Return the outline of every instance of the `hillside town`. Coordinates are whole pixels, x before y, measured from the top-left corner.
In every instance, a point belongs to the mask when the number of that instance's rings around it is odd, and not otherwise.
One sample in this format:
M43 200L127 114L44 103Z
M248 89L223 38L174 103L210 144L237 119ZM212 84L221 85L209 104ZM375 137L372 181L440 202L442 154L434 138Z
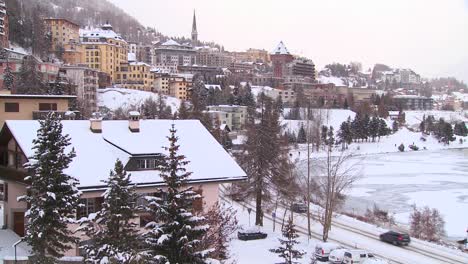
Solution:
M416 68L396 67L379 62L369 67L360 62L323 62L296 52L281 35L268 47L252 47L242 51L229 50L220 43L205 40L199 21L206 19L194 10L177 14L180 21L186 21L186 36L169 37L152 28L139 25L138 17L133 18L107 1L64 0L42 1L0 0L0 263L364 263L468 263L468 171L466 165L468 142L468 85L458 78L443 76L422 76Z

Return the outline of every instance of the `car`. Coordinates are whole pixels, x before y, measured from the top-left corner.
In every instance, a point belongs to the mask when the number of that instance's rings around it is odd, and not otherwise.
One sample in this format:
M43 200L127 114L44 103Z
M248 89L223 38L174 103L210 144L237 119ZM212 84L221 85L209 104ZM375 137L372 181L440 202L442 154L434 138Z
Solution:
M330 252L329 257L329 262L335 264L339 264L343 263L344 258L344 254L346 250L347 249L340 248L339 249L335 249Z
M320 242L316 244L314 254L315 259L319 261L329 261L329 256L332 250L344 248L336 244L327 242Z
M252 240L265 239L267 236L267 234L258 230L247 230L243 231L238 231L238 239L241 240L245 241Z
M307 205L304 203L293 203L291 206L291 210L296 213L307 213Z
M354 249L352 250L345 250L343 259L343 263L348 264L359 264L363 263L366 259L373 258L374 258L374 255L371 253L366 252L365 250Z
M380 235L380 240L386 242L391 243L395 245L406 246L411 242L410 236L408 234L404 233L397 232L393 231L389 231Z

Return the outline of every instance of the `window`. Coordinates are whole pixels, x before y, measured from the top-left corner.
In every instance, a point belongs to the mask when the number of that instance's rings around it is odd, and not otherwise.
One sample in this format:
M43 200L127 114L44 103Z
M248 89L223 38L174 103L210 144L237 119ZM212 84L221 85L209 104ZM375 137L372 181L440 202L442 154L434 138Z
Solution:
M103 197L98 197L94 198L80 199L80 203L84 205L78 209L77 215L77 219L79 219L83 217L87 217L89 214L94 213L100 210L101 210L102 205L103 201Z
M2 183L4 184L0 184L0 201L4 201L7 202L8 200L8 184L6 183Z
M56 111L57 109L57 103L39 103L39 111Z
M19 103L10 103L6 102L5 105L5 112L19 112Z

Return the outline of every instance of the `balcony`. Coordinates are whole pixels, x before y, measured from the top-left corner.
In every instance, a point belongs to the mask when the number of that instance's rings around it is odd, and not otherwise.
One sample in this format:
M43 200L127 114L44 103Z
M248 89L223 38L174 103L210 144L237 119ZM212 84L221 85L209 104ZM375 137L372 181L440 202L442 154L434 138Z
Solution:
M44 120L49 112L54 112L54 113L59 115L62 119L65 119L65 115L66 111L33 111L33 120ZM75 119L77 119L77 120L81 118L80 112L78 111L73 111L75 114Z

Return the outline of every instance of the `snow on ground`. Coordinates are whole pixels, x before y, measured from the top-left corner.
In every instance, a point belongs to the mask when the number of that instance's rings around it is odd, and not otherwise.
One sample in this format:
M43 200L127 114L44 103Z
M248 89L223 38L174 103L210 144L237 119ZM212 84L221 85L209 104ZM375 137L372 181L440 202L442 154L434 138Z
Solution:
M434 116L437 121L440 118L444 118L445 121L452 123L460 121L468 122L468 111L448 111L432 110L427 111L405 111L405 117L406 125L415 128L419 127L419 125L423 119L424 116L428 116L430 115Z
M339 128L342 122L346 121L350 116L351 120L357 115L353 111L345 109L313 109L312 115L317 118L321 116L323 121L323 125L329 126L333 126L333 127L336 132ZM281 125L285 126L285 130L289 130L289 131L297 133L302 123L305 127L307 120L281 120ZM284 113L290 112L290 108L285 108Z
M146 99L151 98L154 100L157 100L159 95L155 93L151 92L130 89L118 88L107 88L103 89L98 89L97 93L98 103L98 107L106 107L111 110L115 110L120 107L125 108L129 108L133 106L137 106L138 107L143 104ZM179 108L180 104L180 100L173 97L165 96L166 102L167 105L171 106L173 113Z
M332 76L328 77L326 76L320 75L318 79L319 82L324 84L328 84L331 83L335 85L336 86L347 86L344 83L343 79L339 77Z
M237 264L266 263L279 263L282 259L278 258L278 255L269 251L269 249L277 248L280 244L278 238L282 238L281 231L281 223L276 223L275 232L273 232L273 223L265 218L264 226L259 229L268 235L266 239L247 241L242 241L237 238L237 232L234 239L230 243L230 259L236 261ZM246 208L235 203L231 205L238 211L236 215L241 228L248 229L254 226L255 218L255 213L251 212L250 219L251 222L249 226L249 215ZM316 243L319 241L312 238L309 242L306 236L301 234L298 240L301 243L296 247L307 252L300 262L304 264L309 263Z
M437 208L443 215L446 223L445 228L449 237L455 239L462 238L466 235L465 231L468 226L468 215L460 212L468 212L468 164L466 160L468 153L468 149L458 149L446 150L437 149L426 151L364 155L356 157L355 161L360 163L360 179L354 183L353 189L348 192L348 198L344 208L349 212L355 211L363 214L367 208L372 208L375 204L395 215L397 221L407 225L409 220L408 216L412 209L411 205L415 204L419 207L427 205L432 208ZM307 170L307 163L304 150L303 149L298 166L303 175ZM312 167L320 161L320 155L313 153Z
M14 257L15 252L14 249L13 244L20 240L20 237L15 233L11 230L7 229L1 230L0 228L0 264L3 263L4 258L7 257ZM26 243L21 243L17 245L17 256L28 256L31 249Z

